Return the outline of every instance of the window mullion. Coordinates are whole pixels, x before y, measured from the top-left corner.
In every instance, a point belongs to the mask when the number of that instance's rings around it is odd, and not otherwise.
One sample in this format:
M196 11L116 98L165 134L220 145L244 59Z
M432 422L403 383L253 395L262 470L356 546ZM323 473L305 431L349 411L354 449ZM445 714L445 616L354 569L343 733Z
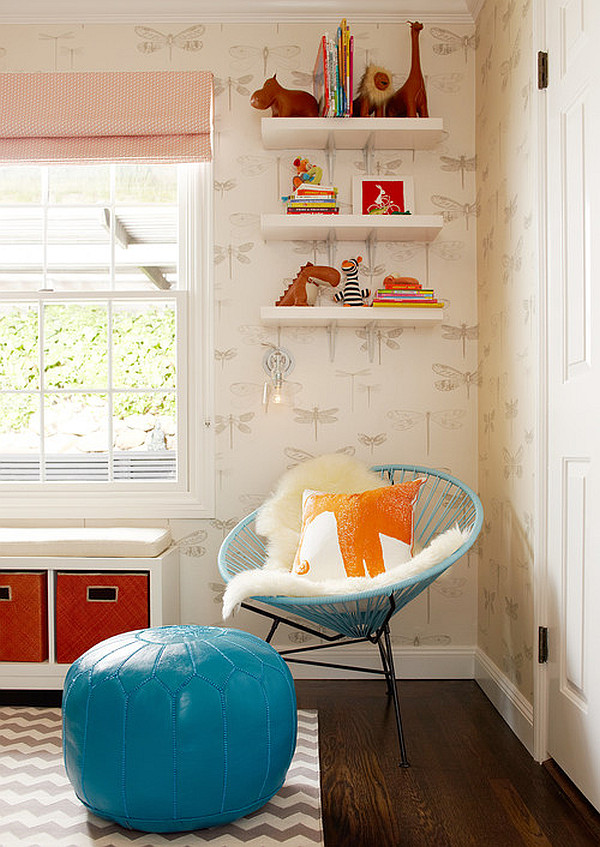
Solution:
M110 283L110 288L113 292L116 287L115 258L116 242L115 243L116 221L116 211L115 207L116 187L116 165L110 164L110 182L109 197L110 219L110 230L109 234L110 242L110 267L109 271Z
M42 213L42 290L49 290L47 278L48 270L48 215L49 193L49 167L41 167Z
M40 481L44 482L46 478L45 427L45 375L44 366L45 362L44 351L45 339L44 322L44 303L41 299L38 303L38 343L39 347L38 351L39 373L39 418L40 440Z
M107 332L107 370L108 382L107 386L108 392L107 396L108 416L108 478L111 483L114 479L114 440L113 436L114 414L114 389L113 366L113 301L111 300L107 303L108 309Z
M40 390L39 399L40 454L40 481L45 483L47 476L46 472L45 403L45 358L44 354L45 338L45 329L44 325L45 307L42 299L38 303L39 379L39 386ZM49 166L41 167L42 213L42 246L43 250L42 259L42 291L49 290L48 277L48 224L49 190Z

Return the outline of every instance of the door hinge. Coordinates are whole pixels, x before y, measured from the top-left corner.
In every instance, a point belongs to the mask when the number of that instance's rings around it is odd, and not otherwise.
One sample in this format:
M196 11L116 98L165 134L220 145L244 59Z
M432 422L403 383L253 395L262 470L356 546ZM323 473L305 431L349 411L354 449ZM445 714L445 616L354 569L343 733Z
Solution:
M543 51L538 51L538 89L542 90L548 88L548 53Z
M547 627L541 626L538 629L538 663L548 663L548 631Z

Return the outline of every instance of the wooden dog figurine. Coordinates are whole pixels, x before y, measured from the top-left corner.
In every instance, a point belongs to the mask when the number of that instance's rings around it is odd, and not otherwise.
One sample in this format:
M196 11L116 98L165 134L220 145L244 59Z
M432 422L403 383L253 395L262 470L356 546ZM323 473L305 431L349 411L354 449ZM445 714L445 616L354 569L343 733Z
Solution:
M423 24L419 22L410 22L411 32L412 52L410 73L403 86L391 96L386 105L386 117L428 117L427 99L424 80L420 65L419 34L423 28Z
M250 102L253 107L260 110L264 110L270 107L272 111L272 117L317 117L319 113L319 106L314 96L304 90L292 90L283 88L276 79L275 73L272 77L267 79L262 88L254 92L251 96Z

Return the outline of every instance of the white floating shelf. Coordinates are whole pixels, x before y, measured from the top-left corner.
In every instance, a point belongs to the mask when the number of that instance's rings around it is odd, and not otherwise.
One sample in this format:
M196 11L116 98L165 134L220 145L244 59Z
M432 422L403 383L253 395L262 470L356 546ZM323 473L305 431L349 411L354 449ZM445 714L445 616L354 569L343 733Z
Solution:
M368 146L377 149L431 149L440 143L444 134L442 118L274 118L262 118L261 126L263 146L267 149L286 149L290 150L307 149L361 149Z
M371 323L402 324L413 326L418 325L423 326L437 324L443 320L443 309L395 307L336 307L269 306L261 308L261 320L265 325L282 326L286 325L305 326L338 326L363 327Z
M439 215L338 215L316 214L298 215L270 214L261 216L261 230L265 240L326 240L330 235L337 240L352 241L366 241L370 239L393 241L419 241L426 242L434 240L443 227L443 217Z

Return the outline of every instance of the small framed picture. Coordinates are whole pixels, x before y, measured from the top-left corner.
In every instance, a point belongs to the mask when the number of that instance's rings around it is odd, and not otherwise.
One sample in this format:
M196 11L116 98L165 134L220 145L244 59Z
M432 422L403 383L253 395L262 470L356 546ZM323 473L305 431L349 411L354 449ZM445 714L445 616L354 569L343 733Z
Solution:
M353 213L361 215L374 214L389 215L393 214L414 213L414 183L412 177L401 176L395 177L358 176L353 178Z

